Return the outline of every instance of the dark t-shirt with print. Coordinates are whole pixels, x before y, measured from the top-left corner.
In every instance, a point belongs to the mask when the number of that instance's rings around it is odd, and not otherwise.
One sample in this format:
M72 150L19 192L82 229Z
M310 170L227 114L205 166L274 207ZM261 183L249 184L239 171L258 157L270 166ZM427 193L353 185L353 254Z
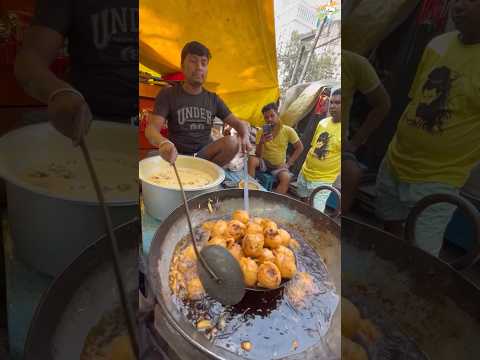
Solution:
M204 146L210 142L210 134L214 118L217 117L223 120L231 114L230 110L217 95L204 89L199 95L192 95L186 92L180 84L173 87L166 88L159 92L156 99L154 113L167 119L169 138L175 145L180 154L192 155L197 152Z
M71 67L69 80L85 97L94 115L101 117L125 119L138 114L138 0L111 0L107 1L87 0L37 0L34 24L44 26L54 30L67 38Z

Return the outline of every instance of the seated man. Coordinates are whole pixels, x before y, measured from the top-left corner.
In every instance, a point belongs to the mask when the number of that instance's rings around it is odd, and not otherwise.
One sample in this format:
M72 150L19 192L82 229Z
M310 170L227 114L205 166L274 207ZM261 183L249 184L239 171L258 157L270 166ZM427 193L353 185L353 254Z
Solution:
M294 129L281 123L275 102L263 106L262 111L267 127L271 127L268 132L264 132L264 129L260 129L257 133L256 140L256 156L249 157L249 174L254 178L257 167L262 171L268 171L274 176L278 178L278 185L274 191L283 194L287 193L290 181L290 176L289 169L301 154L303 150L303 145ZM293 145L294 151L288 161L286 159L287 148L289 143Z
M208 66L211 56L209 49L200 43L193 41L185 45L181 54L181 65L185 80L182 85L178 85L161 90L156 98L153 116L145 131L145 135L150 142L158 147L161 157L174 164L178 153L196 156L209 160L220 166L224 166L232 160L239 150L246 152L250 149L248 124L234 116L218 95L203 88L208 72ZM239 137L226 136L214 141L211 137L211 130L215 117L219 118L238 132ZM168 126L169 140L163 137L159 132L166 122Z
M341 90L338 89L333 92L330 102L330 117L325 118L318 123L315 133L312 139L311 146L297 180L297 191L302 200L307 201L314 189L321 185L332 185L340 174L341 164ZM330 193L329 191L320 191L315 200L315 207L323 212L325 205Z
M406 106L398 122L397 127L378 172L376 187L376 214L383 221L385 230L402 237L404 233L403 225L415 204L426 196L442 193L457 196L480 158L480 73L477 68L480 61L480 27L477 22L480 17L480 1L457 1L452 4L452 17L457 30L440 35L432 39L425 49L409 92L410 101ZM445 230L456 207L447 203L438 203L426 209L418 218L415 245L434 256L438 256L442 247Z
M381 124L389 112L390 108L390 98L379 78L374 68L367 59L359 55L346 50L342 50L342 80L344 107L342 114L342 120L344 129L343 138L342 173L343 172L342 212L346 213L352 208L363 173L356 156L356 153L359 147L367 142L373 133ZM350 123L350 112L353 102L354 96L357 91L365 95L368 102L371 108L367 116L353 137L349 137Z

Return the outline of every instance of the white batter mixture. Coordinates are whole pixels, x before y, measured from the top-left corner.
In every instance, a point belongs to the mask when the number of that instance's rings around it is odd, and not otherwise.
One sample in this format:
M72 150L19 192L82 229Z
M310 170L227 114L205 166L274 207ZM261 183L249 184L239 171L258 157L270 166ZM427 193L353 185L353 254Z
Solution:
M73 158L45 162L26 169L21 174L22 178L32 185L40 187L48 191L61 196L81 196L90 197L95 195L92 181L83 158ZM117 196L133 195L138 194L138 161L134 158L129 158L124 155L120 155L106 152L96 152L92 157L93 165L95 169L106 198L114 198Z
M214 179L211 175L200 170L188 168L177 167L182 184L184 188L193 188L202 186L206 186L214 181ZM172 187L179 188L178 182L173 167L170 166L157 174L150 176L149 180L154 183L161 186Z

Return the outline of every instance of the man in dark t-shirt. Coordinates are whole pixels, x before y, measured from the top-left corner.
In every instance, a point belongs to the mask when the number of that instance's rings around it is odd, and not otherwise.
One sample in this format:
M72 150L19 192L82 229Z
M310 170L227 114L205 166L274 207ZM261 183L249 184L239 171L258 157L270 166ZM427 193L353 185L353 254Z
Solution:
M138 1L126 0L105 1L83 0L37 0L34 21L25 35L23 46L17 57L15 66L16 77L27 93L41 102L48 104L49 119L55 128L68 137L78 141L88 130L92 116L101 119L128 123L133 116L138 115ZM58 78L49 68L51 63L67 39L71 66L67 81Z
M158 146L160 154L165 160L171 163L175 162L177 154L194 155L211 161L221 166L228 164L240 150L246 152L250 149L249 132L249 125L235 117L217 94L210 92L203 88L207 75L209 61L211 57L210 51L203 44L194 41L186 44L182 51L181 58L182 69L185 79L183 84L164 89L157 95L153 114L150 122L146 128L145 134L151 143ZM226 136L216 141L212 140L210 136L213 123L216 116L236 130L240 137ZM159 131L166 123L168 127L169 139L164 138Z

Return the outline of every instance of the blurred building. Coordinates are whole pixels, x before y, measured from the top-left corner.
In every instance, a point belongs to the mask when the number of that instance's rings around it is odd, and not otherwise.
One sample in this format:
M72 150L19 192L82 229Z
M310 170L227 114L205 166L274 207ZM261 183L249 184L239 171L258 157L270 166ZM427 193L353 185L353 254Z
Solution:
M275 12L275 24L277 44L289 40L293 32L295 31L302 34L310 32L316 29L319 24L318 13L318 8L329 1L321 0L275 0L274 4Z

